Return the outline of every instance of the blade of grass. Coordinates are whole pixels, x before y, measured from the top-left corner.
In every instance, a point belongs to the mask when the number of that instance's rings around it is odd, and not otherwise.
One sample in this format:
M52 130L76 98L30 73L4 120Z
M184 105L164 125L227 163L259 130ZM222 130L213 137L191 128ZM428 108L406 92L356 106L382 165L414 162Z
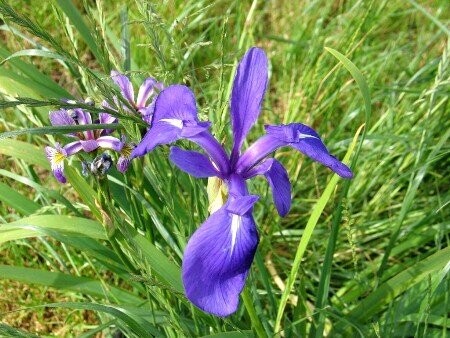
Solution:
M61 290L67 290L83 294L87 294L96 297L100 297L106 300L117 301L128 304L142 304L141 298L121 289L112 286L106 285L104 281L99 281L85 277L80 277L58 272L53 272L30 268L4 265L0 265L0 279L9 279L19 281L24 283L37 284Z
M332 196L339 179L338 175L334 174L330 181L327 185L322 195L317 202L308 221L303 234L299 243L289 276L286 283L286 287L282 295L278 309L274 327L274 333L278 334L281 328L281 322L288 299L292 291L300 266L301 261L305 252L312 235L314 229L326 204ZM357 131L352 141L344 158L343 162L348 162L358 140L359 135L364 126L363 124Z
M99 63L104 67L104 63L105 61L103 55L99 46L91 33L91 29L87 26L83 18L80 13L71 0L57 0L58 5L69 19L72 24L76 29L89 48L92 52Z
M0 182L0 201L13 208L19 213L23 215L29 215L34 213L42 207L37 203L31 200L24 196L15 189L12 188L5 184Z
M323 309L326 305L331 277L331 268L335 249L339 231L340 224L342 219L343 201L347 194L350 186L350 181L346 181L337 201L338 206L334 212L331 232L326 250L324 262L322 266L321 273L315 307L317 309ZM362 94L365 106L365 124L369 123L371 114L371 104L370 91L367 83L364 77L357 67L349 60L345 56L334 50L329 48L324 48L339 60L350 73L357 83ZM326 312L320 311L314 315L317 324L317 328L313 325L310 332L310 337L314 337L318 338L323 336L323 332L325 325ZM355 168L361 149L363 143L365 139L367 128L365 128L352 161L351 167Z

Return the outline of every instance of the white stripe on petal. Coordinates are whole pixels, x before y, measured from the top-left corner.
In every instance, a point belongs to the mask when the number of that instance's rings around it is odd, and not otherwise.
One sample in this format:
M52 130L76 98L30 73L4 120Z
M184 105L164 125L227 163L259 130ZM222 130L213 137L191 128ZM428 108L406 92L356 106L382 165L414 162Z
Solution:
M236 243L237 232L242 224L242 218L240 215L232 214L232 219L230 231L231 231L231 247L230 254L234 253L233 252L234 247Z
M174 126L180 129L182 129L183 125L183 121L179 119L161 119L160 122L164 122Z

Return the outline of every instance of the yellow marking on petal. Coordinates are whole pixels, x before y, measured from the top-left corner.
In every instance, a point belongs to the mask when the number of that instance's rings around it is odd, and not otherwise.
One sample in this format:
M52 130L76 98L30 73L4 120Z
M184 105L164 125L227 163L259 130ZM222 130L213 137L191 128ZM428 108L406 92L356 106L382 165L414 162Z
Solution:
M133 149L134 148L130 146L132 145L126 144L121 148L120 155L126 158L129 158L131 155Z
M208 210L211 214L221 208L225 203L228 194L228 190L225 183L220 178L216 177L209 177L208 180L207 191L209 203Z
M66 157L65 155L58 151L56 151L52 159L53 164L58 165L63 162Z

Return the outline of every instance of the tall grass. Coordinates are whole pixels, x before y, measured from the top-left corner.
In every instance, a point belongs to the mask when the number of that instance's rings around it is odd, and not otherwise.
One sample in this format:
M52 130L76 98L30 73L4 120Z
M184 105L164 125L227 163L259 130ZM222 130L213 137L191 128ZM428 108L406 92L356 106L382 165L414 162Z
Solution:
M57 1L46 4L33 0L22 3L0 1L2 20L0 82L1 101L0 134L0 280L11 296L0 296L0 335L27 336L26 329L35 333L77 336L111 335L119 329L128 336L301 337L339 336L388 337L445 337L450 329L449 310L450 171L449 50L448 29L450 5L447 1L265 1L171 1L163 2ZM248 137L253 140L262 132L264 123L306 122L320 132L334 155L343 160L346 153L356 177L346 183L311 161L291 151L278 151L277 158L287 167L293 188L293 207L287 218L280 218L272 206L270 193L262 180L251 183L250 189L262 196L254 211L261 239L238 313L221 320L197 310L184 296L179 274L183 250L190 235L208 217L206 181L194 180L171 165L167 159L168 149L163 147L133 164L125 176L112 169L105 184L112 197L106 201L98 197L99 183L81 176L79 160L67 168L68 184L61 186L53 179L42 149L62 138L65 131L49 126L48 111L61 104L59 99L92 97L96 103L117 93L108 76L113 68L127 73L136 84L149 75L167 83L185 83L196 93L201 118L212 120L216 137L230 146L228 101L237 60L253 45L264 47L270 59L270 82L259 123ZM23 301L29 287L36 294L51 291L51 299L36 297L32 303ZM10 313L26 315L41 325L26 326ZM119 127L134 135L133 121L125 120ZM49 312L58 323L49 324Z

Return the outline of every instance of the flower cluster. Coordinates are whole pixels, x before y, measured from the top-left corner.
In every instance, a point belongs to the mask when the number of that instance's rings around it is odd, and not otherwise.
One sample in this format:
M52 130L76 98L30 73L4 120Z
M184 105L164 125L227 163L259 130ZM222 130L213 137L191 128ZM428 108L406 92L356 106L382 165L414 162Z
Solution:
M98 149L109 149L118 153L117 168L122 173L128 169L131 154L134 145L126 142L126 138L123 134L119 138L112 136L113 129L92 129L66 135L76 140L63 146L58 143L53 147L47 146L45 150L47 157L51 164L52 171L56 179L61 183L65 183L64 166L65 159L81 151L88 153L94 152ZM161 84L152 78L147 78L139 89L137 100L135 101L132 83L126 76L115 71L111 71L111 77L118 86L122 95L121 99L114 97L114 104L110 104L106 100L102 102L102 107L117 111L119 107L129 113L138 113L145 122L150 125L153 113L154 101L157 92L163 88ZM119 122L117 118L105 112L98 113L98 119L94 120L91 112L81 108L76 108L77 102L66 101L74 105L75 109L62 109L49 112L50 123L54 126L61 126L103 124L111 124ZM82 162L83 174L104 174L112 163L112 158L105 153L98 156L90 163ZM92 104L91 100L87 99L84 104ZM121 100L125 100L129 105L122 104ZM130 112L129 106L135 110Z
M285 216L291 208L291 187L287 171L281 163L269 155L283 147L291 147L329 168L343 178L352 178L353 174L347 166L330 154L316 131L301 123L265 126L266 133L243 151L242 147L248 133L258 119L268 82L268 62L265 52L255 46L248 51L240 62L235 77L230 100L231 125L233 138L231 152L227 151L209 131L210 123L198 120L196 101L193 93L187 86L176 84L164 88L153 79L148 79L141 85L136 101L131 83L127 77L116 72L111 73L113 81L119 86L124 99L129 105L121 107L127 111L132 107L147 122L148 128L141 142L130 151L124 152L125 142L111 136L108 130L87 131L70 135L79 139L62 147L46 148L55 175L61 182L65 181L62 164L65 158L81 150L88 152L98 148L112 149L122 153L118 165L120 171L125 171L129 161L152 151L156 146L171 144L181 139L189 140L201 148L202 152L182 149L172 145L169 158L181 170L197 178L214 178L220 187L219 198L215 201L208 219L194 232L185 249L182 267L182 278L186 294L189 300L204 311L221 317L229 315L238 310L239 296L244 286L259 240L257 228L253 215L253 207L259 197L249 192L246 182L259 174L266 179L271 189L275 207L280 216ZM50 113L51 124L92 124L91 116L79 108L71 111L62 110ZM116 120L108 114L99 114L99 123L111 123ZM147 105L148 101L157 91L161 92ZM104 102L104 106L114 110L113 104ZM114 104L119 107L121 101L116 98ZM99 164L109 160L101 157Z

